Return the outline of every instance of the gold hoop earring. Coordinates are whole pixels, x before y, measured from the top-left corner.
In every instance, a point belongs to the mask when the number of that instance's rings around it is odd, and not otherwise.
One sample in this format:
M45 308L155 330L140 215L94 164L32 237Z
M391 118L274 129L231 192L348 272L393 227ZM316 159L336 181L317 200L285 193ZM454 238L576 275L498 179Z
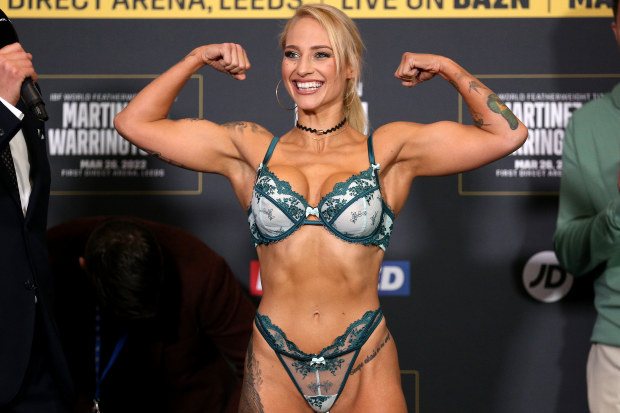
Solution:
M285 110L289 110L287 111L293 110L297 107L296 104L292 108L288 108L282 105L282 104L279 99L278 93L278 89L282 80L283 79L280 79L277 84L275 90L275 94L276 100L280 107L284 109Z
M344 105L348 108L352 105L354 98L357 93L357 89L355 85L354 83L352 87L347 86L347 92L344 97L343 100ZM346 80L351 81L351 78Z

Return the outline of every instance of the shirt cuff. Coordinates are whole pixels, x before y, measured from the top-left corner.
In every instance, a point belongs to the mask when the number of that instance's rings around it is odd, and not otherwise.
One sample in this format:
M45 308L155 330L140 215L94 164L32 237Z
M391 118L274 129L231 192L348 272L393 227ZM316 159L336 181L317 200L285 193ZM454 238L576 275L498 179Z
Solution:
M616 231L620 231L620 196L612 201L608 204L606 212L608 223L611 227L613 227Z
M23 120L24 116L23 112L22 112L14 106L4 99L0 97L0 102L15 115L18 119Z

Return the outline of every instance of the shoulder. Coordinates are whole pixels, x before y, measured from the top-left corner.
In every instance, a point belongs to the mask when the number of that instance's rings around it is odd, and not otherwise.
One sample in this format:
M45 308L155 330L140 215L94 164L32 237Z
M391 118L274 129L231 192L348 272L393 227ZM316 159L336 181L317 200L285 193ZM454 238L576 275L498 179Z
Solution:
M607 148L610 143L616 141L617 134L620 129L620 89L617 85L613 91L591 101L585 104L580 108L574 111L567 123L565 136L563 142L563 152L575 152L580 154L579 156L583 157L587 154L596 154L591 150L595 147ZM614 103L617 99L618 104Z
M266 129L262 126L256 123L247 121L234 121L228 122L222 125L234 130L243 132L254 133L268 133Z
M373 136L389 136L398 135L404 133L411 133L411 130L416 130L426 125L420 123L401 121L397 121L395 122L391 122L381 126L374 131Z
M194 248L199 247L205 251L212 252L209 247L205 244L195 235L180 227L168 224L137 218L131 218L151 231L161 246L165 249L177 250L187 253L192 253Z
M227 128L229 137L243 158L247 160L250 164L257 166L261 159L261 155L265 153L275 135L262 126L256 123L244 121L236 121L223 124L223 126Z
M378 128L372 133L373 145L380 150L387 150L391 151L398 150L405 145L419 143L424 136L426 135L424 131L430 128L430 125L411 122L398 121L386 124Z
M604 119L609 116L620 118L620 83L613 90L605 94L586 103L575 111L572 115L571 119L573 123L578 122L590 122Z
M222 124L228 131L229 135L233 138L254 139L258 140L270 138L273 136L267 129L260 125L256 123L244 121L235 121Z
M608 93L587 103L580 108L574 111L567 124L567 132L565 139L569 142L573 139L584 142L594 139L606 139L610 136L616 136L617 132L620 128L620 108L613 103L613 93Z
M392 122L378 127L375 131L370 134L373 140L373 144L381 146L394 144L405 140L417 130L419 130L420 124L398 121L400 122Z
M97 216L91 217L77 218L61 222L51 227L47 230L47 235L48 239L62 239L73 240L79 238L87 238L94 229L96 227L102 222L111 218L108 216Z
M222 265L226 265L224 259L202 240L198 236L187 230L178 226L136 218L131 218L149 229L155 237L161 248L164 256L169 257L179 276L197 274L203 272L214 272L221 273L219 269Z

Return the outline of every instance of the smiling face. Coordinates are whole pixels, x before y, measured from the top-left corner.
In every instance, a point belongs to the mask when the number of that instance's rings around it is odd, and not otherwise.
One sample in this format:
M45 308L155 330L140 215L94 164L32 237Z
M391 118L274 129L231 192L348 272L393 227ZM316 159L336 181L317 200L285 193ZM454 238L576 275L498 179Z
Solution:
M288 92L295 101L301 111L314 112L327 108L338 108L342 111L343 100L347 78L353 78L353 71L349 69L338 71L335 54L327 32L318 21L310 17L304 17L295 21L287 32L284 44L284 56L282 62L282 76Z

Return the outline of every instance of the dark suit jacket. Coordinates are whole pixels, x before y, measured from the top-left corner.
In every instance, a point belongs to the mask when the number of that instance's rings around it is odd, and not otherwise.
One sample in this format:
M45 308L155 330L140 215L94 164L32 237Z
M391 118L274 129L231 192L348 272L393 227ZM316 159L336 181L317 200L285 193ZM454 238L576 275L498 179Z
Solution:
M130 324L127 341L101 383L100 404L102 412L126 413L145 412L155 413L237 412L245 354L252 329L255 306L243 290L224 259L193 235L176 227L132 218L150 229L160 244L164 257L165 288L162 293L162 305L155 319ZM91 283L79 265L78 257L83 256L85 243L93 230L105 217L75 219L56 226L48 231L49 252L57 293L55 302L56 318L78 394L76 413L84 413L93 399L95 387L94 359L95 297ZM127 327L125 323L102 311L101 316L101 372L106 367L118 339Z
M28 149L31 170L32 190L26 215L22 211L18 190L10 183L6 167L0 163L0 407L11 401L20 388L28 365L35 324L35 313L38 305L48 341L57 381L64 393L70 398L71 384L58 337L51 318L52 277L49 268L45 239L50 185L50 170L46 149L46 142L42 123L23 107L18 107L25 115L23 121L18 120L0 101L0 151L4 149L19 130L23 129ZM39 296L35 305L35 294Z

